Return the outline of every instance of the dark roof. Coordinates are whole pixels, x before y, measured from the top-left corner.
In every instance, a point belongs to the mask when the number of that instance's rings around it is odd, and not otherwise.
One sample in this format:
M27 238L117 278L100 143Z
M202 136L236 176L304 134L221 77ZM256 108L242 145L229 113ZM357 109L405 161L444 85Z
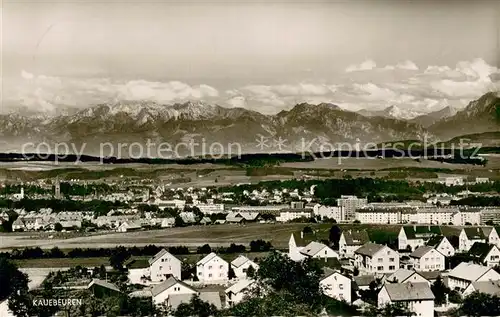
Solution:
M348 230L342 232L346 241L346 244L352 246L360 245L360 246L371 241L368 234L366 230L358 231L359 230L351 231L353 230Z
M353 277L353 280L357 286L369 286L370 283L376 280L375 276L373 275L359 275L361 276L357 276Z
M404 226L403 229L407 237L407 239L416 239L430 237L434 235L442 235L441 227L437 226L417 226L413 225L411 226Z
M436 247L440 244L442 240L446 238L446 237L439 235L437 235L432 237L427 241L426 245L429 246Z
M470 256L475 257L481 259L481 262L487 256L491 249L495 247L494 245L490 245L486 243L475 242L472 246L468 253Z
M470 239L477 240L482 239L486 239L486 238L483 231L480 227L466 227L462 229L465 231L465 232L469 240Z
M124 265L129 269L132 269L147 268L150 266L148 260L146 259L131 259L124 263Z
M424 256L426 254L434 249L433 247L427 246L420 246L422 247L418 247L415 251L410 254L410 257L416 258L420 258Z
M385 284L384 286L389 296L392 301L403 301L426 300L432 300L435 298L428 284L424 282L422 283L415 283L393 284Z
M441 272L439 271L417 271L417 273L426 279L430 281L433 280L437 279L440 275L441 277Z

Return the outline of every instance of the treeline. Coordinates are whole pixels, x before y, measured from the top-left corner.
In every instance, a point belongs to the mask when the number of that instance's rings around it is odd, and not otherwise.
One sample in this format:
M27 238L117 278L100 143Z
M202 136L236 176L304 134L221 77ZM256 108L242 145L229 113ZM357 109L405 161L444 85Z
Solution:
M495 207L500 206L500 197L498 196L489 197L475 196L470 196L472 197L467 197L459 200L451 201L450 205L469 206L482 206Z
M10 252L6 252L0 253L0 257L3 257L15 260L42 259L57 258L83 258L110 257L118 253L123 253L132 256L153 256L165 247L154 245L148 245L143 247L128 247L120 246L113 248L78 248L72 249L66 252L56 247L49 249L42 249L39 247L19 249L14 249ZM193 253L187 246L174 246L165 248L172 254L177 255L202 254L207 254L211 252L215 252L219 254L228 254L243 253L248 251L253 252L265 252L270 251L273 247L270 242L262 240L252 240L247 249L244 245L232 243L229 247L221 247L213 248L208 244L199 247Z

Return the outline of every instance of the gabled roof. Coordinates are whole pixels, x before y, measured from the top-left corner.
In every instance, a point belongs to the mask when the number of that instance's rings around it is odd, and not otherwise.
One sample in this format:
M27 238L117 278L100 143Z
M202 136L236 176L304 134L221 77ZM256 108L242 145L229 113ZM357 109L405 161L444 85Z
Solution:
M348 230L342 232L342 236L343 234L346 242L346 245L351 246L355 246L359 245L360 246L371 241L368 234L366 230L357 231Z
M429 281L436 280L440 275L441 277L441 272L439 271L418 271L416 272L427 280Z
M187 284L179 280L172 276L165 281L161 283L154 286L151 291L152 295L155 296L165 291L171 287L177 284L183 285L185 287L193 291L193 293L197 291Z
M409 270L401 268L395 272L387 277L386 281L393 283L402 283L405 281L414 274L418 274L417 272L413 270Z
M481 259L481 261L483 261L493 248L498 248L494 245L491 245L487 243L475 242L472 246L468 253L471 256Z
M207 255L199 261L198 260L197 265L203 265L207 263L211 260L216 257L218 257L218 255L213 252L211 252L211 253Z
M468 239L471 240L482 240L486 239L486 237L482 229L478 227L474 228L475 227L466 227L462 229L465 233Z
M312 257L314 256L323 249L328 246L325 245L325 244L313 241L300 250L300 254L301 253L307 256Z
M165 255L169 254L171 257L179 261L180 262L176 257L169 253L166 249L162 249L153 257L148 260L149 264L151 265L161 258Z
M251 261L251 260L247 258L247 257L243 255L239 255L238 257L234 259L231 263L232 266L239 267L249 261Z
M376 279L374 275L362 275L358 276L354 276L353 278L354 283L355 282L358 287L361 286L369 286L370 283L375 281Z
M124 263L124 266L128 268L129 269L136 269L149 268L150 265L148 260L144 259L130 259Z
M434 235L442 235L441 227L437 226L425 226L419 225L421 226L412 225L414 226L403 226L403 229L407 237L407 239L419 239L433 236Z
M89 284L87 288L91 288L93 285L97 285L103 287L117 292L121 292L120 290L115 284L107 282L108 281L97 279L93 279Z
M240 280L236 283L226 289L225 292L226 294L231 292L231 293L235 294L239 293L247 288L252 285L255 281L251 279L244 279Z
M427 241L426 246L436 247L440 245L443 240L444 239L448 239L445 236L437 235L432 237Z
M491 268L484 266L468 262L462 262L457 266L449 272L448 276L454 277L460 279L473 282L475 281L488 272Z
M481 293L484 293L492 295L500 295L500 281L493 281L489 281L475 282L471 283L475 290Z
M410 257L416 258L420 258L424 256L426 254L434 249L433 247L427 246L420 246L414 251L410 254Z
M323 280L327 278L336 273L345 277L349 279L350 279L341 273L337 270L332 269L328 267L323 267L322 269L323 271L320 280Z
M386 246L378 244L372 243L366 243L355 251L355 253L368 256L372 256L379 251L386 247Z
M428 283L423 282L421 283L403 283L385 284L384 287L386 289L391 301L430 300L434 300L434 295L429 287Z

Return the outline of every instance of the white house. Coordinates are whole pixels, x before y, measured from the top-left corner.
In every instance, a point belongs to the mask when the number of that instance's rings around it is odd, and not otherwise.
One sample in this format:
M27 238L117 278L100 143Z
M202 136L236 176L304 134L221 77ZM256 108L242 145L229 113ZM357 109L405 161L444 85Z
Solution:
M473 244L477 242L482 243L486 243L487 239L482 228L478 227L466 227L461 230L461 231L459 235L459 251L465 252L469 251Z
M255 281L250 279L242 279L236 283L225 290L226 302L227 306L232 306L244 300L246 296L250 296L252 289L255 284Z
M468 254L472 257L476 258L479 262L488 267L494 267L499 265L500 259L500 251L498 247L494 244L480 243L474 243L474 244L469 251Z
M410 259L412 260L414 269L418 271L440 271L445 270L445 256L441 253L432 247L428 246L421 246L414 251L410 255Z
M182 262L173 255L166 250L162 248L153 258L149 259L150 273L150 277L152 282L158 282L163 281L167 279L171 276L181 280L181 272Z
M126 232L139 230L141 229L141 225L139 221L126 221L122 223L117 229L118 232Z
M426 242L434 236L441 235L441 230L439 226L418 226L414 225L410 226L402 226L398 235L398 250L404 250L410 248L414 251L417 247L425 245Z
M476 291L480 293L484 293L486 294L500 296L500 282L498 281L483 281L481 282L474 282L470 284L469 285L464 291L462 295L465 297L466 296Z
M465 290L469 285L474 282L489 281L500 281L500 274L491 268L484 266L467 262L462 262L448 273L448 287L452 290L457 289L461 291Z
M197 291L190 286L179 280L173 277L170 277L165 281L153 287L151 291L154 304L158 305L163 304L169 305L169 298L173 296L180 295L188 295L197 294Z
M434 295L432 292L428 283L388 283L383 286L378 295L378 307L382 308L388 305L395 304L399 304L405 307L417 316L427 317L434 316Z
M280 211L279 216L276 217L276 221L279 222L288 222L297 219L303 218L307 218L307 219L311 218L313 214L312 210L306 209L288 209Z
M300 250L300 253L306 257L311 258L320 258L324 259L331 258L339 258L339 257L338 253L325 244L313 241L314 242L311 242Z
M12 231L23 231L27 230L25 224L21 218L17 218L12 224Z
M399 284L408 283L428 283L430 286L430 282L423 276L414 270L409 270L401 268L402 269L399 269L394 273L385 278L385 282L390 283L401 283Z
M202 282L208 284L217 284L226 282L228 280L229 264L224 260L216 254L212 252L199 261L198 260L196 267L198 280Z
M237 278L246 278L247 276L247 271L251 266L256 272L259 268L259 265L254 262L243 255L239 255L238 257L231 262L231 267L233 270Z
M355 251L354 266L361 272L368 274L383 274L394 273L399 267L399 253L386 246L372 243L367 243Z
M145 260L139 260L133 259L126 264L128 275L128 279L130 284L141 284L145 285L148 284L148 279L150 279L150 269L149 262Z
M500 238L496 228L492 227L482 227L483 232L487 239L487 243L497 245L495 246L500 247Z
M339 242L339 256L342 258L354 258L354 251L366 243L370 242L368 234L365 229L361 231L355 230L356 231L351 230L347 230L342 232Z
M328 268L324 268L324 273L320 280L320 287L322 291L325 295L338 300L345 301L350 304L351 302L351 279L337 271Z
M433 247L442 254L446 257L450 257L454 255L455 253L455 249L448 239L444 236L434 236L428 241L427 241L426 245L429 246Z

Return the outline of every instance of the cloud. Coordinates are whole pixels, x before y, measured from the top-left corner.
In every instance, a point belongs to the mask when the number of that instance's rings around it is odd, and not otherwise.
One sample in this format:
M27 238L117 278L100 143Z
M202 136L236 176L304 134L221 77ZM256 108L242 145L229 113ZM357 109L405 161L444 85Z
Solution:
M399 63L395 65L388 65L383 68L386 70L397 70L395 69L405 70L418 71L419 69L417 65L411 61L407 60Z
M365 71L375 69L377 65L376 65L375 61L374 61L370 59L366 60L360 64L359 65L353 64L349 66L344 71L348 73L360 71Z

